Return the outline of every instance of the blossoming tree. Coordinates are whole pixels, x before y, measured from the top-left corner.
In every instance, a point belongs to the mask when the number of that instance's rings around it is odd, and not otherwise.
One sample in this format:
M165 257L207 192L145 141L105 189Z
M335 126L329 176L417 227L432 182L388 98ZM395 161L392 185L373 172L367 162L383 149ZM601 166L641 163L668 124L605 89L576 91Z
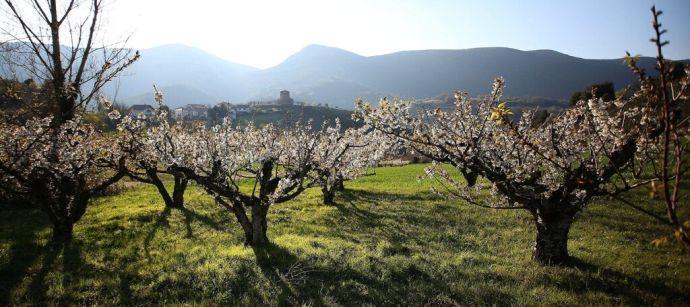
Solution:
M156 150L161 162L174 171L181 172L188 178L196 182L222 206L234 214L245 233L245 245L260 246L268 243L267 231L268 225L267 215L271 205L292 200L308 187L308 174L312 169L312 162L317 142L315 136L307 126L297 126L291 129L279 129L271 125L258 128L251 125L244 127L236 127L227 121L208 130L203 124L190 129L177 125L170 125L165 121L149 131L152 145ZM241 189L241 184L251 182L251 189Z
M435 166L427 168L427 174L438 181L448 196L464 199L468 204L495 209L520 209L528 211L533 217L537 232L532 256L540 263L562 263L568 259L568 233L577 216L595 196L608 195L633 188L641 183L632 180L628 174L640 165L636 161L637 146L642 130L640 109L623 101L606 101L596 100L584 101L541 124L532 124L533 112L526 112L518 122L511 121L509 107L500 101L504 86L503 78L494 81L492 94L479 100L471 99L466 93L456 92L455 110L451 111L434 110L411 114L409 103L382 100L377 108L358 100L355 116L374 129L400 140L421 154L439 163L449 163L462 174L463 180ZM491 198L480 193L485 189L491 189Z
M159 104L158 115L149 119L142 115L138 118L132 118L128 116L122 116L118 110L112 108L112 104L106 97L100 97L102 106L110 110L107 117L118 121L117 128L119 135L120 146L127 155L127 163L125 169L127 177L137 181L155 186L162 198L167 208L182 208L184 204L184 193L188 184L188 180L183 173L161 166L158 156L162 154L155 148L148 132L150 128L159 125L162 120L168 122L167 111L162 102L162 95L156 90L156 100ZM162 174L170 174L173 178L173 189L171 194L167 189L161 177Z
M123 177L125 156L119 148L108 148L110 142L93 127L85 122L81 115L85 107L105 85L138 59L139 53L130 56L130 50L123 48L106 48L107 43L100 43L99 28L103 6L103 0L81 1L76 0L64 1L28 2L4 0L2 4L3 25L2 29L4 36L13 39L2 45L3 66L13 71L21 71L43 87L40 99L46 107L33 113L33 118L22 124L4 120L0 121L0 184L7 193L14 194L40 206L53 223L53 242L58 243L72 240L73 225L83 216L90 198ZM114 172L103 172L107 166L116 165ZM65 36L69 36L70 47L63 46Z
M350 128L343 131L338 120L333 126L325 125L318 134L318 141L314 156L312 177L315 184L320 187L323 197L323 203L327 205L335 204L334 199L337 191L344 189L344 181L360 177L368 167L375 167L382 158L390 146L389 141L381 134L368 128Z
M24 125L16 125L8 123L0 123L0 188L7 193L37 205L46 213L53 225L53 243L59 243L72 240L73 226L83 215L90 199L124 176L125 155L116 147L112 147L107 139L100 136L92 126L84 124L78 116L56 128L52 125L52 117L30 120ZM116 167L114 172L107 173L101 172L114 163Z

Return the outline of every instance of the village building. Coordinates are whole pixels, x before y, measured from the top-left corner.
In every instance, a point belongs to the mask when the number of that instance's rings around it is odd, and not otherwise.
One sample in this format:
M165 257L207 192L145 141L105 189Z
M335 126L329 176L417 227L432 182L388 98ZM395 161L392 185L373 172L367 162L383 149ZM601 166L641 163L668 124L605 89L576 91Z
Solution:
M155 114L155 110L151 105L143 104L139 104L137 105L133 105L127 109L127 115L133 118L150 118Z
M279 99L275 101L276 105L281 105L290 106L294 105L294 101L290 96L290 92L286 90L281 90Z
M236 112L238 114L246 114L250 113L250 106L247 104L237 104L239 105L234 105L232 106L232 110Z
M265 101L252 101L247 104L250 106L290 106L294 105L295 101L290 97L290 92L286 90L281 90L279 93L279 98L275 100Z
M189 104L183 107L177 108L174 111L174 115L176 119L187 120L200 120L206 119L208 115L208 111L209 107L203 104Z

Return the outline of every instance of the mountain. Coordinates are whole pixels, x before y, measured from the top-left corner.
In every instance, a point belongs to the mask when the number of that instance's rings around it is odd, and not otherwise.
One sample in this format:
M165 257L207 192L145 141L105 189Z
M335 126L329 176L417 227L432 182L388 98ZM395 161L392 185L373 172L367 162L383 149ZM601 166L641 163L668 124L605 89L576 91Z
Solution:
M578 58L551 50L524 51L508 48L478 48L458 50L416 50L366 57L341 49L318 45L309 45L276 66L264 70L230 62L199 49L182 45L166 45L140 51L141 59L126 70L125 74L109 86L106 92L124 99L119 100L128 103L151 103L152 84L163 88L168 103L175 106L190 103L213 103L223 101L241 103L253 100L267 100L277 98L279 90L288 89L296 101L314 102L351 109L356 98L360 97L373 102L384 96L411 99L422 99L457 90L466 91L473 95L488 94L494 77L503 76L507 83L505 94L512 97L540 97L556 100L567 100L572 93L594 83L612 81L618 89L636 80L622 59L598 60ZM653 74L654 58L642 57L638 63Z
M351 96L355 94L367 94L373 96L378 93L373 89L353 78L357 73L361 64L367 58L351 52L336 48L317 45L309 45L285 60L280 65L257 72L251 76L250 99L273 99L278 91L284 89L290 90L296 99L324 103L334 103L341 106L351 106L357 96Z
M249 96L245 84L246 77L259 69L226 61L200 49L181 45L165 45L155 48L140 50L141 58L125 71L116 83L112 83L108 90L111 94L117 91L119 97L124 97L125 102L130 101L133 96L138 96L152 93L152 86L156 85L162 88L170 88L184 85L185 88L176 92L187 93L194 90L203 94L202 100L208 97L212 98L213 102L224 101L240 101ZM185 97L175 97L173 93L169 93L166 97L180 101ZM193 100L185 103L198 103Z
M593 83L611 80L619 88L635 81L635 77L621 59L605 60L591 60L579 58L548 50L523 51L507 48L479 48L460 50L430 50L408 51L369 57L356 57L337 49L321 47L318 58L330 58L330 62L301 60L299 67L289 59L279 65L263 72L281 71L283 75L282 85L310 98L330 99L336 106L351 107L355 98L360 96L375 100L382 96L396 96L408 99L421 99L456 90L466 91L473 95L488 94L494 77L503 76L507 82L505 94L509 96L536 96L554 99L567 100L573 92L580 90ZM650 70L654 63L653 58L641 58L640 65ZM306 78L302 76L304 72L319 78ZM301 55L303 51L290 58L308 58ZM340 88L351 88L350 92L337 91Z

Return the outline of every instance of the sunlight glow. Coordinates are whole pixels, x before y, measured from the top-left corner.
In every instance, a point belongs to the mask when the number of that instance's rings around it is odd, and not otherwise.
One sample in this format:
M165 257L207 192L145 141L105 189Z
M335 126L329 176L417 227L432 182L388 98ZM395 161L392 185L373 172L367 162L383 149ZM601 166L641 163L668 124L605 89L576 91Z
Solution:
M626 49L635 53L652 54L653 50L646 42L651 35L647 22L652 1L468 1L366 1L362 0L342 1L270 1L266 0L246 1L117 0L110 5L108 31L113 34L133 34L130 46L137 48L148 48L160 45L178 43L200 48L232 61L261 68L273 66L309 44L321 44L340 48L364 55L373 55L413 49L462 48L501 46L526 50L539 49L552 49L583 58L620 58ZM673 42L667 52L671 58L690 58L690 22L687 15L690 10L690 1L669 1L658 4L665 8L665 26L672 30L667 37Z

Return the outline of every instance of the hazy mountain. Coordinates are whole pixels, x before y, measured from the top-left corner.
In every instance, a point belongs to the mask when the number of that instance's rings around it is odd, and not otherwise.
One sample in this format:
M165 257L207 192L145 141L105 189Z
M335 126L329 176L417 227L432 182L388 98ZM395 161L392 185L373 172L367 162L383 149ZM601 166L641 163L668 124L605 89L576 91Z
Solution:
M211 103L225 101L240 103L252 100L276 99L279 90L288 89L296 101L315 102L352 109L354 100L359 96L374 102L383 96L413 99L432 97L460 89L475 95L489 93L493 77L502 76L507 80L506 95L515 97L526 96L563 100L567 100L573 92L581 90L592 83L611 81L620 88L634 81L634 76L621 59L601 60L582 59L550 50L523 51L507 48L479 48L459 50L431 50L405 51L376 56L366 57L341 49L317 45L308 46L288 58L277 66L262 70L224 60L202 50L182 45L167 45L141 51L142 58L126 71L125 75L108 88L110 94L117 93L120 100L129 103L144 103L151 97L152 87L155 84L164 89L167 102L172 105L191 103ZM642 58L640 64L652 72L653 58Z
M344 51L333 48L312 46L293 56L281 64L264 72L272 76L271 72L278 71L282 72L281 86L295 90L310 93L309 97L329 99L336 105L351 107L353 99L359 96L370 98L374 96L398 96L410 99L432 97L442 93L458 89L474 95L488 93L495 76L504 76L507 82L506 96L536 96L557 99L568 99L572 93L596 82L613 81L619 88L634 81L634 76L621 59L605 60L592 60L577 58L549 50L523 51L507 48L480 48L460 50L431 50L407 51L371 57L356 57ZM300 53L318 54L317 59L329 58L331 62L300 60L296 66L292 58L309 59ZM327 84L343 84L356 90L343 94ZM651 67L655 61L651 58L642 58L640 64L644 67ZM316 78L303 77L303 73L320 77ZM326 95L326 90L338 94Z
M244 83L248 75L259 70L251 67L226 61L202 50L182 45L166 45L154 48L141 50L141 58L125 71L118 81L110 86L109 90L112 94L117 87L118 96L124 98L125 102L130 101L132 96L138 96L152 93L152 86L155 85L169 89L176 86L184 85L186 89L182 89L174 93L168 93L166 97L182 103L198 103L194 101L184 102L183 99L193 97L175 97L175 93L188 94L191 90L203 93L204 97L198 97L202 101L210 96L214 102L223 100L228 101L240 101L246 98L249 94Z
M354 102L353 97L362 96L362 94L376 94L375 90L353 78L360 69L361 64L367 58L341 49L317 45L310 45L284 60L280 65L257 72L251 76L250 89L251 99L263 99L275 97L279 90L286 89L290 90L296 99L302 101L310 101L324 103L335 103L339 105L348 105L345 101Z

